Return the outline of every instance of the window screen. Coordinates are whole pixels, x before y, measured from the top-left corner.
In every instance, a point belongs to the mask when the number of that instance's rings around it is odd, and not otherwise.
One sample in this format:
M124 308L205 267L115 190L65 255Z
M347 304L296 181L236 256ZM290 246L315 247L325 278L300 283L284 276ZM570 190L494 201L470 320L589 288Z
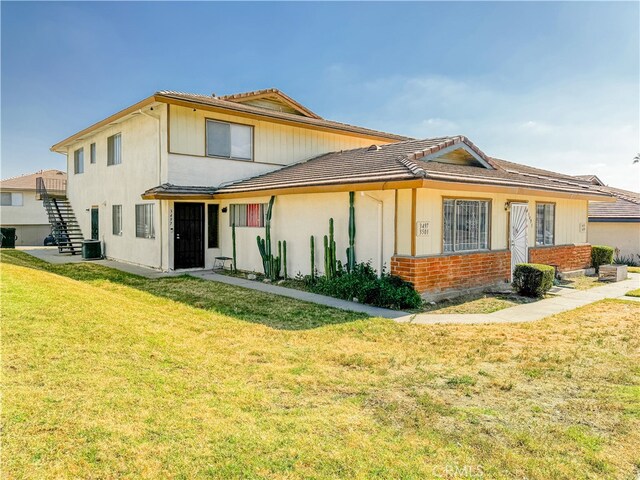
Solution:
M555 204L545 203L538 203L536 206L536 245L553 245L555 238Z
M154 238L155 234L153 218L153 204L138 204L135 209L136 217L136 237L141 238Z
M83 147L79 149L74 151L74 172L75 174L79 174L83 173L84 169L84 152Z
M122 205L112 205L112 231L113 235L118 235L118 236L122 235Z
M245 125L233 124L210 120L206 120L206 138L207 155L212 156L244 160L252 160L253 146L252 147L253 127Z
M118 134L108 137L107 142L107 165L116 165L121 164L122 160L121 155L121 134Z
M219 248L219 204L209 204L208 207L208 248Z

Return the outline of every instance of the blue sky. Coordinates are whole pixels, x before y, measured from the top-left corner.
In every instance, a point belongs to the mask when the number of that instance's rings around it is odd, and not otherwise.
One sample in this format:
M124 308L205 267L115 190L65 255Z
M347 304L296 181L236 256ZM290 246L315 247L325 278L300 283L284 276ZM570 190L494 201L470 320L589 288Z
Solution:
M503 3L114 3L15 3L2 1L2 78L2 178L45 168L64 168L64 157L48 152L51 144L161 89L223 94L272 87L279 88L323 117L422 138L462 132L491 156L574 174L595 173L609 184L640 191L640 165L632 165L632 159L639 150L640 3Z

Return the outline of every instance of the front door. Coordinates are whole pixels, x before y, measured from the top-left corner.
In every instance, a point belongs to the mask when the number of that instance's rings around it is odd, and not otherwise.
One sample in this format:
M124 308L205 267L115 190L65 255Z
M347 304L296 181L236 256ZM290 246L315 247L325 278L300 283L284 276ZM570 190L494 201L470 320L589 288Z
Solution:
M99 240L99 211L98 207L91 207L91 239L95 240Z
M511 203L510 212L510 238L511 260L511 272L513 272L517 264L528 262L528 233L529 221L528 204L524 203Z
M174 269L191 268L204 268L204 204L200 203L174 203Z

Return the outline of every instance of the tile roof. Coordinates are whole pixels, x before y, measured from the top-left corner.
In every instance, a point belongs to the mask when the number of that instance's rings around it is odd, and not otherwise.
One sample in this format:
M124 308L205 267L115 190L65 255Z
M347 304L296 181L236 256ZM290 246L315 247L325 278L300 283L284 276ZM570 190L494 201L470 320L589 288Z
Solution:
M571 193L609 196L592 189L592 185L569 176L488 157L464 136L456 136L406 141L383 145L329 153L262 175L220 187L216 193L239 193L264 191L274 189L372 182L381 182L424 179L463 183L529 188ZM456 144L463 144L488 162L493 168L437 162L424 158Z
M615 188L602 185L593 186L600 191L607 193L616 197L616 201L612 203L606 202L590 202L589 207L589 218L594 220L597 219L620 219L640 221L640 193Z
M222 108L227 110L247 113L314 126L327 128L355 133L392 140L406 140L410 138L405 136L380 131L319 118L307 117L290 113L272 110L228 100L223 97L217 97L206 95L165 90L156 92L154 95L160 102L162 98L186 101L195 104L205 105Z
M321 117L283 92L275 88L268 88L270 89L265 89L247 92L233 94L216 97L223 100L232 101L240 101L240 102L252 99L257 97L264 98L262 97L278 98L304 114L310 117L321 119Z
M41 177L48 179L57 179L66 180L67 176L65 172L54 169L50 169L48 170L43 170L36 172L0 180L0 189L25 190L36 190L36 178Z
M142 197L154 197L156 196L161 197L182 196L193 196L198 197L211 195L217 190L213 187L195 186L179 186L169 183L166 183L149 189L143 193Z

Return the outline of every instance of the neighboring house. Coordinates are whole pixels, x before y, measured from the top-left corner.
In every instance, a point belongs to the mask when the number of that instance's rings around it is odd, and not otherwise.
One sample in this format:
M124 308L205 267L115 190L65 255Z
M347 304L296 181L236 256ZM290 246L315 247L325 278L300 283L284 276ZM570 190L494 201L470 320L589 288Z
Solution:
M419 140L323 119L276 89L220 97L162 91L54 145L51 150L67 155L69 176L68 195L86 237L94 218L92 237L101 239L108 257L164 270L212 267L217 256L232 256L232 222L236 225L237 268L258 271L263 268L255 237L264 235L264 214L269 197L276 196L272 224L272 240L287 240L288 273L310 273L310 235L315 236L316 267L323 272L323 236L328 234L330 217L335 219L337 252L344 263L348 237L349 193L356 192L356 258L411 280L419 291L429 295L509 281L514 263L532 261L557 265L561 271L587 268L591 257L586 232L588 200L606 200L610 196L573 177L490 158L464 136Z
M51 230L46 212L41 200L37 197L36 186L37 178L42 177L53 185L58 185L60 189L64 190L66 181L66 172L51 169L6 179L0 181L0 194L1 198L0 213L0 224L4 227L11 227L16 228L16 246L25 246L43 245L44 239L50 234Z
M636 262L640 262L640 193L605 186L603 182L595 175L580 175L576 178L590 182L597 189L615 197L615 202L592 202L589 206L588 241L593 244L609 245L617 249L618 257L630 258Z

